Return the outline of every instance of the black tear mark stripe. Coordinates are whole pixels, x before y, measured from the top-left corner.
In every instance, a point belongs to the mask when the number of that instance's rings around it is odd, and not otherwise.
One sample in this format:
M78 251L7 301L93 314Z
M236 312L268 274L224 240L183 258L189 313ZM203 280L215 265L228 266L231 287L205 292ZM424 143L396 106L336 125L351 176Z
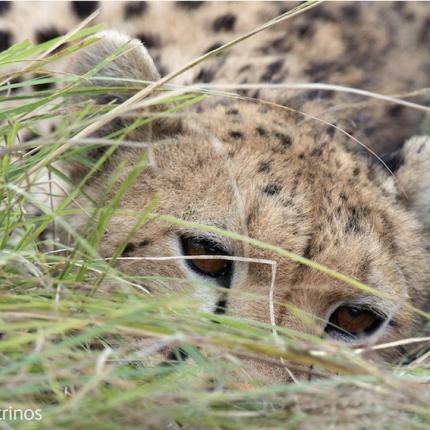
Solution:
M71 5L73 11L78 17L82 19L87 17L88 16L96 10L98 6L99 1L73 1L72 0Z
M124 13L124 19L128 19L136 17L143 15L146 12L148 4L144 1L130 1L125 4Z
M226 313L227 305L227 300L225 299L219 299L217 303L215 309L215 314L224 314Z

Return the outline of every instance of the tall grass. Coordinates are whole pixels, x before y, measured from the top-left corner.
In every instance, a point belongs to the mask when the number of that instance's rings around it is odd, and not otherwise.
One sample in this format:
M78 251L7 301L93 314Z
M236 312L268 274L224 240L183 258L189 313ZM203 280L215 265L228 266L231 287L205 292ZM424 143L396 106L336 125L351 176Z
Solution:
M156 276L132 276L119 270L115 264L125 246L121 245L110 259L102 259L98 253L98 245L113 215L120 212L120 199L144 169L151 155L149 146L127 140L130 130L153 121L156 115L137 118L131 125L103 139L88 138L88 130L93 130L122 107L114 104L102 107L95 105L90 99L101 91L143 93L147 105L167 106L165 112L187 114L187 109L210 95L203 91L186 91L174 89L151 96L147 85L137 82L129 86L85 87L78 76L46 74L40 78L28 78L27 73L41 72L49 62L65 57L93 42L97 26L72 33L66 47L43 57L62 41L58 39L36 46L23 42L0 54L0 299L0 410L41 410L42 420L0 419L0 428L40 429L211 428L233 429L266 428L428 428L430 424L429 392L430 362L421 343L417 342L413 357L405 367L378 365L365 359L362 351L286 328L200 311L200 305L186 295L153 296L144 289L145 283L161 280ZM117 185L124 166L120 164L113 171L107 188L116 186L116 197L108 202L95 202L90 208L73 205L76 198L85 193L85 184L120 145L142 145L142 158ZM276 252L280 258L291 258L373 293L368 287L322 266L276 247L209 226L188 223L158 212L155 199L139 213L127 212L135 221L130 234L155 216L166 222L209 231ZM314 366L316 379L264 386L252 375L248 359L256 359L277 365L285 359L292 371L304 365ZM55 163L59 159L67 162L78 161L86 165L89 172L57 204L35 193L37 181L47 182L49 189L65 194L51 184L56 181L69 182ZM92 222L78 232L69 221L72 215L85 214ZM101 142L109 148L95 163L87 152ZM90 101L74 103L73 108L66 108L65 101L77 95L87 95ZM62 84L60 89L34 92L33 88L46 83ZM116 283L115 293L103 294L98 288L105 282ZM66 242L61 235L45 236L42 232L51 227L68 233ZM58 122L54 131L41 132L39 126L49 120ZM6 72L13 63L18 66L16 73ZM330 378L317 378L327 371L335 375ZM26 88L28 93L14 93L16 88ZM21 139L25 132L32 137L28 142ZM171 279L176 282L192 283L196 281ZM40 59L29 64L28 60L40 55ZM94 69L84 78L91 79ZM167 360L165 350L172 351Z

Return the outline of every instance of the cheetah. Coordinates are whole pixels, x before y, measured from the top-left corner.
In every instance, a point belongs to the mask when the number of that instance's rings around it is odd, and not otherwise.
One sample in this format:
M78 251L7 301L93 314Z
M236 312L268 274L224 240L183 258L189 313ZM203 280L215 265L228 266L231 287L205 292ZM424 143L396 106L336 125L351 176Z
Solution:
M205 311L238 316L362 346L393 341L414 335L420 319L411 307L424 308L430 280L429 247L425 232L429 219L430 191L430 137L416 135L425 117L422 111L399 104L388 103L322 87L306 91L282 84L319 82L385 94L401 95L429 85L430 73L428 52L430 8L424 3L336 3L321 4L299 15L279 23L188 71L176 80L176 84L239 84L239 98L211 97L181 115L165 118L130 132L129 141L152 143L152 159L122 198L121 208L141 212L157 194L156 212L211 228L203 230L152 219L130 237L130 216L114 214L100 245L100 254L107 259L126 240L122 257L186 257L164 261L120 258L117 263L124 273L202 280L218 287L189 287ZM237 36L294 7L293 3L263 2L242 3L196 2L124 2L100 4L101 12L97 19L115 31L101 32L98 41L77 54L66 70L82 76L125 44L128 49L99 71L89 84L103 85L102 77L155 82L193 58L216 49ZM141 160L142 150L124 148L117 151L91 180L87 191L97 202L116 165L124 163L123 178ZM94 2L65 2L49 6L53 21L49 35L62 34L97 7ZM307 264L310 260L372 287L378 295L361 290ZM291 377L282 366L254 363L257 372L270 381L286 381ZM2 20L19 21L35 7L18 2L3 12ZM184 283L155 281L144 286L153 291L183 291ZM394 363L403 353L401 347L372 352L374 358ZM119 118L96 132L101 137L125 125L128 120ZM101 95L98 104L127 100L123 93ZM271 267L257 261L276 261L277 267L274 286ZM298 308L313 321L310 325L290 309ZM43 28L37 28L28 37L42 41ZM232 232L250 240L236 240L222 231ZM281 258L279 249L301 258ZM47 6L42 2L33 12L41 15ZM426 101L420 94L413 101Z

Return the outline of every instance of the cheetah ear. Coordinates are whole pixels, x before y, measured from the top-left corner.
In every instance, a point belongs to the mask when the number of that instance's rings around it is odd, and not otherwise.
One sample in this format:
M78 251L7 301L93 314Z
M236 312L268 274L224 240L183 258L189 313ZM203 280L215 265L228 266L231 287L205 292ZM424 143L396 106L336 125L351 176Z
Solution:
M133 80L145 80L154 81L158 80L160 76L149 53L139 40L130 37L124 34L114 31L104 31L97 35L99 40L78 52L77 56L72 61L71 71L78 75L83 75L93 69L113 54L118 53L118 56L97 71L95 78L99 77L118 78ZM123 86L130 85L130 82L119 81L111 82L92 78L91 83L98 86Z
M79 51L72 60L69 69L72 73L82 76L98 66L109 57L116 57L102 66L90 80L83 81L81 85L93 85L98 87L121 86L136 86L133 80L155 81L159 80L160 76L149 53L139 40L130 37L124 34L114 31L105 31L98 34L99 40ZM142 127L135 139L157 138L177 133L181 128L181 124L178 119L174 120L166 119L154 121L150 126ZM95 100L100 106L112 102L121 103L136 93L129 92L107 93L95 95ZM97 132L98 135L104 135L117 130L129 124L130 120L118 118L107 126ZM101 78L120 78L120 80L110 81ZM80 101L86 97L79 97Z
M430 136L415 136L408 140L394 158L397 169L396 176L400 186L405 192L404 203L417 214L419 218L425 227L430 227Z

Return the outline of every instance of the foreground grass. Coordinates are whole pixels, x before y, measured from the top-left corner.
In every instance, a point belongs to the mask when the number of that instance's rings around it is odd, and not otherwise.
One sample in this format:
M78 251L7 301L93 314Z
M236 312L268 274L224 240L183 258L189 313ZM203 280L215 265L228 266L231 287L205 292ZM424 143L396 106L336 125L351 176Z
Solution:
M156 297L146 293L142 286L158 279L154 276L134 277L119 271L114 263L120 252L110 260L101 260L97 251L99 242L113 214L118 212L122 195L144 168L147 154L143 151L142 163L133 168L121 186L116 198L104 207L97 203L94 208L80 208L72 205L91 176L121 144L125 144L130 129L154 121L154 115L141 116L129 127L104 140L111 146L95 164L86 154L98 140L84 139L82 131L91 127L119 106L99 107L90 102L74 104L73 115L65 114L64 100L79 94L94 95L103 89L82 87L78 78L71 76L48 76L35 80L26 78L26 72L42 71L48 60L64 57L95 40L90 36L84 43L81 38L99 29L91 28L74 33L69 46L10 75L4 67L35 57L56 45L54 40L36 48L23 43L0 55L1 79L0 96L0 197L0 410L40 410L43 418L39 420L0 420L0 428L44 429L207 428L237 429L262 428L426 428L430 427L429 392L430 367L420 342L406 366L390 367L368 362L360 353L344 346L280 327L273 336L273 326L200 311L199 305L183 294ZM34 191L34 175L46 168L48 173L43 180L61 179L68 182L53 162L58 159L78 160L88 166L89 172L58 206L53 206L51 200L38 198ZM301 365L314 366L316 377L327 372L338 375L332 378L264 386L251 374L249 359L256 359L279 365L281 359L287 360L292 371ZM169 112L186 112L187 107L201 101L206 94L169 91L161 102ZM166 214L157 215L155 201L135 215L135 228L143 228L146 221L157 216L170 223L185 223ZM68 215L86 210L96 225L79 235L68 221ZM30 88L47 82L62 83L62 89L17 95L11 92L16 87ZM67 231L70 241L43 237L43 231L54 223L57 228ZM39 132L38 126L47 120L57 120L57 128L49 133ZM300 261L348 282L352 280L306 260ZM104 294L98 289L106 281L118 286L115 293ZM117 88L114 81L110 91L142 91L143 85ZM224 231L216 231L237 240L250 240ZM280 258L301 258L277 249ZM112 174L112 188L122 169L121 165ZM32 137L28 143L20 139L26 130ZM196 224L192 227L210 230L214 228ZM14 84L8 79L18 77L24 80ZM253 246L271 247L254 241ZM149 91L145 98L151 106ZM154 103L160 105L160 94ZM356 288L367 288L357 282Z

